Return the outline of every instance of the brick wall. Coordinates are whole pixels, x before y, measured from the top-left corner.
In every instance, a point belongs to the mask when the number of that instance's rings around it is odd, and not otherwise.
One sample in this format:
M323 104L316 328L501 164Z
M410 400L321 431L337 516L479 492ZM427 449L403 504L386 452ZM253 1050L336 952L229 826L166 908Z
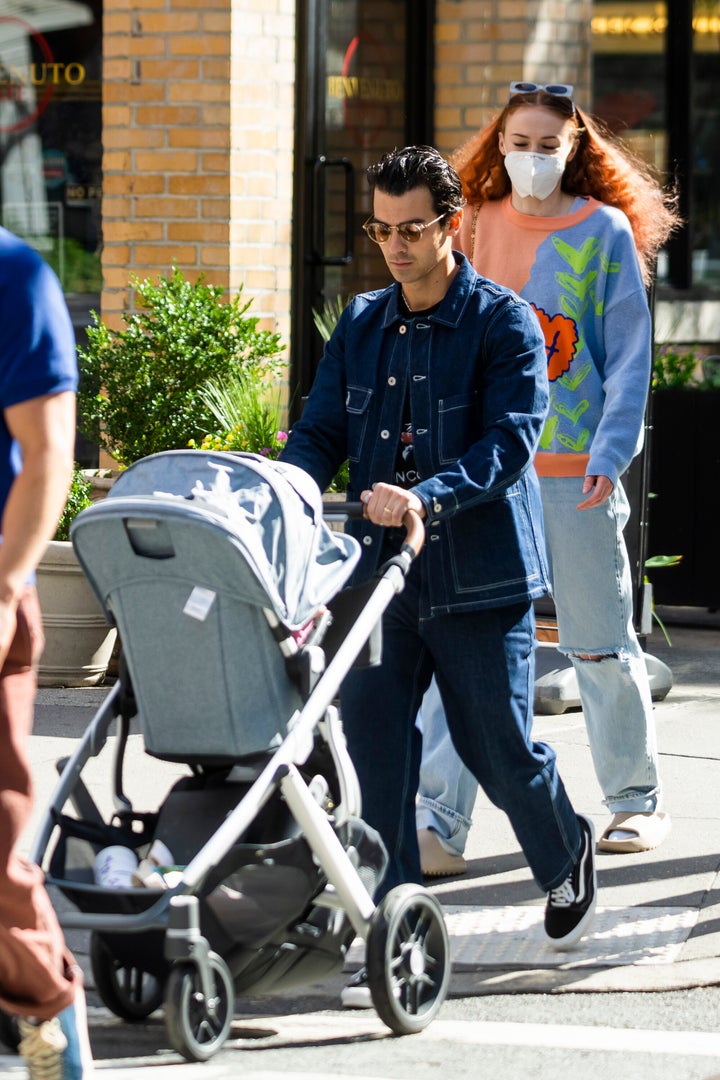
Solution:
M192 276L200 274L234 292L242 286L263 326L280 332L289 342L294 104L295 0L104 0L103 183L103 318L116 326L128 301L128 275L158 277L175 263ZM450 152L493 115L513 78L575 82L580 101L589 93L590 0L438 0L436 32L436 143L443 152Z
M103 186L103 318L119 326L119 313L128 305L128 275L158 277L176 264L193 278L204 272L207 280L235 291L241 286L262 326L279 331L287 341L289 336L295 4L292 0L104 0Z
M450 153L493 117L506 99L509 82L518 79L574 83L576 99L582 104L590 99L590 24L592 0L438 0L436 11L435 126L437 147L444 153Z

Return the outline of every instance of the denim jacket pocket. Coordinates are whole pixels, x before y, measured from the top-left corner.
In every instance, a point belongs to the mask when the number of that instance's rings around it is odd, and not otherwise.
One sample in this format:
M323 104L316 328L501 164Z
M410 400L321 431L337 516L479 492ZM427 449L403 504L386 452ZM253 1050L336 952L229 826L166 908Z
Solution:
M516 484L503 493L464 513L456 515L447 522L448 547L453 587L457 596L494 597L495 601L515 602L527 597L532 589L537 593L543 581L544 571L537 558L536 537L526 503Z
M438 447L439 461L443 464L455 462L480 437L479 403L481 398L476 390L472 392L440 399L438 403Z
M369 416L369 407L373 393L372 389L348 384L345 403L348 416L348 457L350 461L357 462L360 458Z

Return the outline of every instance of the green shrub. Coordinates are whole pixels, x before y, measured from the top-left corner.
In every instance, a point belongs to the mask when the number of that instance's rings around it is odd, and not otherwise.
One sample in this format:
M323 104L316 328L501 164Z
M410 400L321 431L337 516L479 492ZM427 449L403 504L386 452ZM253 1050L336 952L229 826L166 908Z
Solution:
M72 480L65 506L61 516L53 540L68 541L70 526L77 515L93 503L90 497L91 483L83 474L80 468L76 466L73 472Z
M259 320L245 315L252 301L241 305L239 294L227 303L221 300L223 288L204 284L204 277L191 284L175 266L170 275L155 282L131 277L130 284L136 296L135 311L123 313L124 330L111 330L92 312L95 325L87 328L88 346L77 350L81 379L78 397L79 428L87 438L103 447L123 466L155 452L187 447L190 440L200 440L213 427L214 417L199 391L209 380L221 381L243 371L273 375L282 368L280 335L256 328Z

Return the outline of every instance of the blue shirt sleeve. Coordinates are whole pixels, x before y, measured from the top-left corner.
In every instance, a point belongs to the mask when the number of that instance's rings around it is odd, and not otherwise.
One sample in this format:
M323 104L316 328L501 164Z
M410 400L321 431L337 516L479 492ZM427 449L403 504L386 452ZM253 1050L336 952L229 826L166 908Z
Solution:
M73 326L57 277L37 253L23 243L17 242L13 245L0 245L0 321L2 340L0 352L0 409L51 393L77 389L77 366Z

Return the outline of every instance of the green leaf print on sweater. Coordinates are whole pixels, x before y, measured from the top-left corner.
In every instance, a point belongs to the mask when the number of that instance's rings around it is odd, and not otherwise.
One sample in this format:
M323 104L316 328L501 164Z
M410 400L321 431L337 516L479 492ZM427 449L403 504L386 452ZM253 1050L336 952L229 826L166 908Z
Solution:
M598 271L595 270L588 273L585 278L577 278L566 272L557 272L555 276L556 280L560 286L579 300L585 303L590 292L598 276Z
M589 402L585 399L581 400L572 409L558 399L557 394L552 394L550 400L550 414L544 426L540 441L540 450L549 450L554 438L562 445L575 452L582 452L587 443L590 436L589 429L583 427L577 435L571 435L564 433L559 433L560 417L570 421L574 429L589 406ZM561 380L566 385L567 376Z
M589 429L584 429L575 439L567 434L558 434L557 439L558 442L572 452L581 453L586 449L590 435Z
M602 249L598 237L588 237L578 249L556 234L551 239L553 247L567 268L554 273L555 280L561 291L558 300L558 310L574 323L577 339L572 359L575 364L585 349L584 327L589 307L596 318L602 316L604 308L604 295L598 298L597 289L599 276L620 272L620 263L611 261ZM564 401L554 392L550 398L549 412L540 441L540 449L546 451L558 444L571 452L582 453L590 442L590 430L584 427L578 428L582 417L589 407L589 401L585 398L569 403L566 396ZM575 395L592 370L592 361L586 359L574 367L569 363L558 381L565 391ZM546 336L552 322L547 316L541 323ZM549 362L554 342L546 340L546 349Z
M568 372L559 380L567 389L572 391L576 390L590 373L592 369L591 361L581 365L579 369L573 373ZM586 408L588 403L586 402Z
M576 406L571 409L565 404L557 400L557 396L553 395L551 399L551 405L558 414L570 420L574 427L577 425L582 416L587 410L589 406L589 402L585 399L578 402Z
M555 234L552 238L552 243L560 258L570 267L571 273L560 271L556 272L555 279L565 294L560 297L559 304L562 311L577 323L579 336L578 353L582 350L584 344L583 321L588 305L592 304L595 317L601 317L604 309L604 297L597 298L596 285L599 273L598 269L590 269L592 262L597 259L604 274L617 273L620 269L620 263L611 261L601 249L599 240L595 237L588 237L580 248L576 248Z
M553 245L560 256L570 267L575 275L585 275L592 259L597 255L600 249L600 241L594 237L589 237L578 250L555 234L552 238Z

